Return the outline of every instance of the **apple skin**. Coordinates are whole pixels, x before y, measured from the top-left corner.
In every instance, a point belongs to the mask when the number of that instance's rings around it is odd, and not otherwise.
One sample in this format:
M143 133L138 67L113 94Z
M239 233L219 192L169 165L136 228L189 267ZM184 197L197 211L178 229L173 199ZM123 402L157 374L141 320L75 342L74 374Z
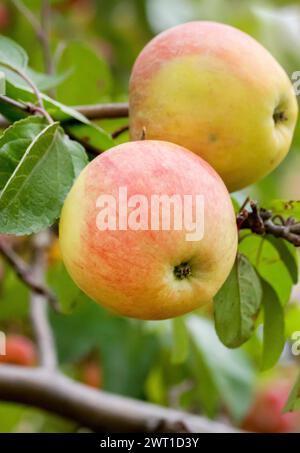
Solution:
M60 224L60 242L63 260L71 276L80 288L93 299L116 313L130 317L144 319L163 319L181 315L209 302L223 284L231 269L237 252L237 232L235 216L228 192L222 180L208 164L190 151L171 143L147 141L131 142L114 147L92 161L79 176L66 199L62 212ZM128 191L128 198L137 194L145 195L149 201L152 194L181 195L186 194L193 195L193 210L195 206L195 195L199 194L204 196L204 238L199 241L186 241L186 230L151 230L100 231L95 224L99 210L96 206L96 201L101 194L111 194L117 198L119 189L125 185ZM188 278L177 279L173 269L183 263L189 263L191 274Z
M292 389L292 385L288 380L280 379L269 383L268 387L260 389L257 393L255 400L250 410L242 424L242 428L248 431L266 433L276 433L293 432L299 427L300 417L300 411L285 413L282 412Z
M36 348L32 341L28 338L24 336L15 334L11 334L6 337L6 355L0 355L0 363L8 363L27 367L31 367L37 364L37 357Z
M143 49L136 61L131 74L129 103L130 107L130 135L133 140L140 139L144 131L146 139L165 140L181 145L201 156L220 174L230 192L235 191L258 181L272 171L286 155L290 147L297 118L298 106L292 85L286 73L269 52L250 36L230 26L218 23L197 21L177 26L158 35ZM276 113L276 123L273 117Z

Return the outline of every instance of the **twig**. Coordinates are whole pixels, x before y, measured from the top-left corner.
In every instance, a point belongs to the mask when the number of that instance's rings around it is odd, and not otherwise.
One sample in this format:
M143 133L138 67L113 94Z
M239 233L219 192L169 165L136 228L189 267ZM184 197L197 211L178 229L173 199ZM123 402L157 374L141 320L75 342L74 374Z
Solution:
M52 332L48 320L48 311L47 296L32 292L30 300L30 310L32 323L36 339L40 354L40 365L50 371L56 370L57 365L57 361L54 342ZM34 252L32 267L32 275L39 284L43 284L45 268L46 268L45 255L45 249L49 246L50 238L50 232L46 230L36 235L33 240Z
M13 249L5 244L3 238L0 241L0 253L5 260L14 270L19 279L33 292L47 299L52 306L57 310L57 301L55 297L50 290L44 285L40 283L36 280L32 274L30 267L13 251Z
M128 103L110 103L106 104L84 105L72 107L87 118L90 119L100 119L121 118L128 117L129 111Z
M0 365L0 399L7 401L25 404L37 407L71 419L83 426L97 431L120 432L153 432L157 431L168 432L178 432L181 426L184 426L186 431L203 433L234 432L239 432L230 426L209 420L203 417L133 399L92 389L56 372L50 373L46 370L25 368L7 365Z
M239 230L246 229L250 229L254 234L261 235L269 234L275 237L284 239L292 244L296 247L300 247L300 222L297 222L294 218L289 218L285 220L281 218L279 224L275 222L278 216L273 216L273 212L262 208L259 208L256 202L250 201L251 212L244 208L237 216L237 224Z
M118 137L125 132L129 130L129 125L124 125L126 126L123 126L114 131L111 135L112 138L114 139Z

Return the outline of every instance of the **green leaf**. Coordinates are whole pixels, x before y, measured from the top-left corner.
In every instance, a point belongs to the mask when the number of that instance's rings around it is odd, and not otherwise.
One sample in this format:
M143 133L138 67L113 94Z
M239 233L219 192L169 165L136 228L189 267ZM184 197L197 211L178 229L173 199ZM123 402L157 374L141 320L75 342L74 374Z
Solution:
M30 144L35 138L47 125L43 118L35 116L31 116L17 122L5 130L3 134L0 138L0 190L2 190L21 160L26 150Z
M261 305L262 295L262 291L259 279L253 267L246 257L239 254L229 276L220 290L214 299L214 311L217 334L224 345L233 348L238 347L250 338L254 330L256 318Z
M1 302L0 305L0 320L3 326L3 321L8 321L15 322L16 318L18 321L23 318L27 319L29 312L28 308L29 292L28 288L26 287L16 275L13 269L5 263L1 262L1 269L3 273L0 283Z
M287 402L284 408L284 412L288 412L298 410L300 409L300 374L299 377L296 382L290 394Z
M47 273L47 281L49 285L55 294L59 303L62 313L71 313L82 303L87 299L81 291L75 284L69 275L62 261L58 261L50 266Z
M6 91L6 83L5 74L2 72L0 72L0 95L5 95Z
M158 344L154 335L146 331L143 322L117 317L107 311L100 306L83 295L83 301L73 313L67 316L51 312L50 318L56 341L60 364L75 363L91 351L99 350L102 371L104 376L104 389L113 392L141 398L143 394L147 376L157 357L158 349Z
M80 140L82 143L87 145L87 149L91 146L96 152L100 152L108 149L116 145L110 135L97 125L93 123L86 124L80 123L69 125L68 123L65 127L66 131L76 140Z
M298 200L282 200L276 199L278 200L273 200L265 206L268 209L272 210L272 211L274 215L280 215L288 217L294 217L298 220L300 221L300 201Z
M71 71L67 71L59 74L52 74L52 75L41 73L36 71L31 68L27 68L26 72L29 77L33 80L39 90L44 91L46 91L52 88L54 88L61 84L69 78L70 72ZM23 81L23 85L24 87L24 83Z
M279 359L283 350L285 342L285 336L284 313L283 308L275 291L266 281L262 280L263 292L264 319L263 342L262 370L266 370L273 367Z
M289 273L294 284L297 284L298 280L298 256L295 247L291 244L282 239L273 237L274 236L267 235L266 238L273 246L278 252L281 259L285 265Z
M69 73L57 74L50 75L46 74L40 73L28 67L22 71L22 72L30 78L35 84L39 90L47 90L57 86L64 80L68 77ZM31 90L28 84L19 74L12 71L4 67L3 66L3 70L7 72L9 82L15 89L26 90L32 91Z
M187 358L189 350L189 339L187 330L185 325L184 318L180 317L172 319L173 341L173 346L171 360L173 364L179 364L184 362Z
M275 290L280 301L283 306L289 301L293 285L293 282L290 273L281 258L276 248L268 241L264 238L250 233L240 244L239 247L240 252L246 256L255 268L257 272Z
M10 234L28 234L39 231L51 225L59 216L63 202L72 185L74 178L74 169L72 159L62 131L57 122L46 127L34 140L27 149L15 170L7 182L0 195L0 232Z
M206 319L193 315L189 315L186 322L190 335L191 341L198 352L199 356L195 356L192 360L193 366L197 366L198 357L201 357L200 370L199 378L205 376L205 381L199 380L197 385L202 387L201 396L205 399L207 408L211 403L211 409L216 408L215 392L217 392L219 399L225 403L227 409L233 418L237 421L241 419L247 411L251 402L253 391L255 376L254 371L244 351L228 349L220 343L212 323ZM205 384L209 385L208 391ZM213 399L209 403L209 398Z
M285 315L285 326L286 338L291 338L295 332L296 332L300 331L300 306L298 302L287 305L287 309Z
M22 70L26 68L28 63L28 57L24 49L20 45L16 43L12 40L0 34L0 66L2 62L7 63L14 67Z
M59 70L63 72L67 70L71 69L71 73L67 80L58 87L57 94L58 100L69 105L80 104L91 104L99 102L111 92L111 77L109 68L107 64L100 54L87 44L80 41L73 41L68 44L61 56L58 66Z
M81 144L75 141L70 139L66 134L64 137L65 144L69 151L72 160L74 173L74 177L77 178L81 172L88 163L88 157L85 151L85 150Z

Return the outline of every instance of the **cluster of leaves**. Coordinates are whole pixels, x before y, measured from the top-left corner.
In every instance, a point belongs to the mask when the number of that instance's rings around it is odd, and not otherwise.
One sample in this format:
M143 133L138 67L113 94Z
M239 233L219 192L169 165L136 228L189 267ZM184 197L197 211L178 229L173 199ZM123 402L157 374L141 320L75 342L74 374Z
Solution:
M76 111L42 94L45 108L54 120L53 124L48 125L44 117L38 116L28 116L25 111L4 102L0 102L0 113L14 124L5 130L1 138L0 159L1 163L0 228L1 233L20 235L33 233L52 225L59 216L62 204L76 177L88 162L88 157L83 147L75 140L79 139L84 135L91 146L101 150L105 150L114 144L109 134L98 126L92 123ZM23 102L25 107L36 102L35 95L30 87L22 78L22 74L31 79L36 85L49 88L61 81L61 77L41 75L34 72L28 67L28 57L24 50L18 45L9 39L2 36L0 40L0 66L5 78L5 93L8 98ZM64 131L64 127L68 129L68 133L75 139L71 141Z

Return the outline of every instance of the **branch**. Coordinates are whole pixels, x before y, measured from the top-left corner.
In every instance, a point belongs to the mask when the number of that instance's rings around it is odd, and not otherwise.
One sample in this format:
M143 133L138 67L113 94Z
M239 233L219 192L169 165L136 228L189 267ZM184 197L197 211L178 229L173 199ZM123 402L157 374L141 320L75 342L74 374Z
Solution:
M52 306L57 310L57 301L55 297L50 290L50 289L36 280L30 268L25 261L24 261L14 252L12 248L5 244L3 238L0 241L0 253L7 263L12 267L15 272L17 276L29 289L36 294L41 296L47 299Z
M0 364L0 399L7 401L34 406L73 420L83 426L97 431L122 432L197 432L207 433L230 432L239 432L226 425L211 421L203 417L171 409L109 393L92 389L56 372L51 374L47 371L42 369L32 369Z
M40 365L50 371L57 369L57 361L53 336L48 320L48 311L47 296L32 292L30 300L30 308L31 318L36 340L39 349L40 357ZM46 268L45 250L49 246L50 238L50 232L46 230L36 235L33 240L34 250L34 256L32 266L32 273L34 277L39 284L43 284L45 268Z
M251 212L244 208L243 206L237 217L237 225L239 230L245 229L249 229L254 233L260 235L270 234L277 238L282 238L294 245L296 247L300 247L300 222L298 222L293 218L283 219L281 216L273 215L272 211L261 208L259 208L256 202L250 201Z

